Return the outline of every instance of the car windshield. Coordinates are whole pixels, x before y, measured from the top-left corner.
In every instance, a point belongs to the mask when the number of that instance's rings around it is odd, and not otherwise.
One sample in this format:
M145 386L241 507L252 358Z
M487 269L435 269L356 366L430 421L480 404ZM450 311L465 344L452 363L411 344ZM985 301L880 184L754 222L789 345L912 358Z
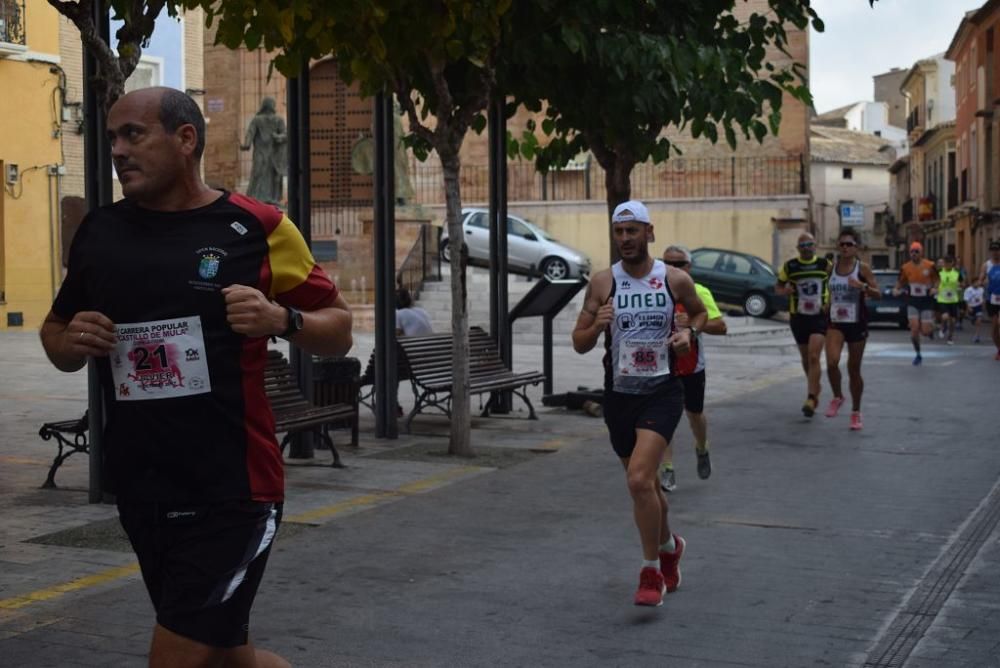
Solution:
M891 288L895 286L899 275L895 273L875 273L876 280L880 288L883 289Z

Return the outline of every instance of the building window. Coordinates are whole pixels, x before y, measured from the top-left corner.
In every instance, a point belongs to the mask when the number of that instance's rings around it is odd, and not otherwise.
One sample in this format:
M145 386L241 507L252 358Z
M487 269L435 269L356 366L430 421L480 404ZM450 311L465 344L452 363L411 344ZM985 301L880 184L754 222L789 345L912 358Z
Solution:
M26 46L25 25L25 0L0 0L0 42L9 44Z
M843 168L842 173L842 178L845 180L852 180L853 176L853 172L852 168Z
M163 59L143 55L132 74L128 78L125 83L125 91L128 92L145 88L162 86Z

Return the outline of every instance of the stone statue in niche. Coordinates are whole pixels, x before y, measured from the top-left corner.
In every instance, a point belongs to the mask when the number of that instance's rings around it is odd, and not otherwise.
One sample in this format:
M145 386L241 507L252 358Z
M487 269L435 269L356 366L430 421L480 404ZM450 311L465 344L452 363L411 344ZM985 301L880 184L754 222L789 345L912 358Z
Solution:
M394 135L394 176L395 196L397 204L404 205L412 201L415 193L409 177L409 163L407 149L403 141L404 134L401 121L401 109L399 103L394 99L393 131ZM372 137L361 134L352 146L351 157L352 170L356 173L370 176L374 171L374 141ZM374 127L371 132L374 136Z
M287 132L285 122L276 112L276 103L272 97L264 97L259 110L249 124L244 142L240 147L242 151L252 150L252 168L246 195L267 203L280 204L283 198L283 178L287 170Z

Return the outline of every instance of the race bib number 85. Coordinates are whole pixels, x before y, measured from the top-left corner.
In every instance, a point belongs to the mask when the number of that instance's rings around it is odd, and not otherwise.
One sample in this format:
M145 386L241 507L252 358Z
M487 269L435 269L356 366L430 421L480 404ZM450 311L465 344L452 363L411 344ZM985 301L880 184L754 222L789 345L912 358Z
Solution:
M619 365L619 374L627 376L654 377L669 374L669 356L666 346L662 341L656 342L634 342L628 341L623 343L620 354Z
M162 399L208 393L211 389L208 367L200 317L193 316L183 318L116 325L117 344L111 356L111 370L115 385L115 393L117 401L128 401Z

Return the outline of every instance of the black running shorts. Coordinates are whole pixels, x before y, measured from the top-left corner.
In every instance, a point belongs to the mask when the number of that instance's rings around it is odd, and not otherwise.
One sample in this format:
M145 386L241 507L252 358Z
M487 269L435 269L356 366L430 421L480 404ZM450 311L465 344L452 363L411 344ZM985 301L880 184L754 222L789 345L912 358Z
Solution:
M250 611L281 516L281 504L246 501L204 506L173 506L146 504L119 504L120 520L137 555L143 578L154 607L158 624L179 635L213 647L231 648L247 644Z
M1000 312L1000 305L995 304L988 302L985 304L987 313L991 318L997 316Z
M954 319L958 319L959 307L959 303L945 303L937 302L937 310L941 315L946 314Z
M702 371L689 375L679 376L683 386L684 392L684 409L690 413L701 414L704 410L704 406L706 382L706 376L704 368Z
M793 336L797 345L807 345L811 336L816 334L825 336L827 328L827 318L826 314L812 315L791 314L790 319L790 325Z
M829 330L836 330L842 333L845 342L850 344L865 341L868 337L868 331L867 324L863 323L835 323L831 322L829 325Z
M669 444L683 412L683 385L676 377L672 377L649 394L630 394L606 391L603 406L604 417L614 451L620 458L627 458L631 456L636 445L636 429L646 429L659 433Z

